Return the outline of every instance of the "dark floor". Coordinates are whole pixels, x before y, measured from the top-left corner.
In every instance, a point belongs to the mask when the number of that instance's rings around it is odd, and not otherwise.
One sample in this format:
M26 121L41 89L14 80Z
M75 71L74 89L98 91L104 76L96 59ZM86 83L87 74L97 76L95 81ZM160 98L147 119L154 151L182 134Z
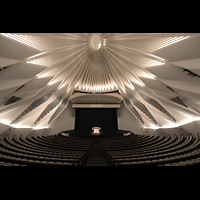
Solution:
M94 140L93 146L92 147L88 158L85 164L85 166L108 166L108 165L104 157L103 156L102 152L99 145L99 141L98 140Z

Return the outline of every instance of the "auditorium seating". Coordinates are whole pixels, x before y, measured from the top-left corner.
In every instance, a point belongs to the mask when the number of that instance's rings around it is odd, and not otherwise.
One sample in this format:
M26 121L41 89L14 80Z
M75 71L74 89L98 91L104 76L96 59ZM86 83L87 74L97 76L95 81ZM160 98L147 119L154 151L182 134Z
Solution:
M145 136L141 135L131 134L130 136L112 139L102 139L100 142L103 154L109 165L118 166L179 166L196 165L200 165L200 141L198 136L195 140L191 134L188 134L186 138L182 135L178 136L177 135L169 136Z
M15 135L12 137L6 134L5 138L0 137L0 166L84 166L90 154L94 141L98 141L99 147L108 165L113 166L194 166L200 166L200 145L199 134L195 139L190 133L186 136L182 135L153 136L145 135L139 135L131 133L130 135L124 136L105 138L86 138L66 136L60 134L47 136L23 137L22 134L19 138Z
M55 135L38 137L27 137L25 138L21 135L18 139L15 134L12 139L7 134L4 139L0 137L0 166L75 166L84 165L91 147L92 143L92 139L83 139L79 138L67 137L59 135Z

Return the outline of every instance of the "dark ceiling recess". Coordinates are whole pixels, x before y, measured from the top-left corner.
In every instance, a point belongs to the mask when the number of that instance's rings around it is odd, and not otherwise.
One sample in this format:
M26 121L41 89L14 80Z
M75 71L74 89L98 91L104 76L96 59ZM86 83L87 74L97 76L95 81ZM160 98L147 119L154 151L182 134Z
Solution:
M170 99L170 100L183 106L188 107L187 105L183 103L183 102L178 95L177 97L173 98Z
M16 92L23 88L25 85L23 85L19 87L16 91Z
M22 99L21 97L11 96L5 103L4 105L8 105L18 101Z
M8 69L9 66L4 67L0 68L0 72L1 71Z
M166 87L173 92L176 92L169 86Z
M200 76L197 74L196 74L193 72L187 69L181 68L183 69L183 73L184 72L188 75L194 77L199 77L200 79Z

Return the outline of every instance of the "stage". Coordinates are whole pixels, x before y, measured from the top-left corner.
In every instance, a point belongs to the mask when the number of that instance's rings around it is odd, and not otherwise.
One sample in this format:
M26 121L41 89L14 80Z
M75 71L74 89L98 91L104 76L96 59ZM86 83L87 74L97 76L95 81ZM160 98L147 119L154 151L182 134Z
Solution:
M123 130L100 130L100 132L98 134L93 132L92 130L84 130L80 131L74 130L67 130L60 132L63 133L73 137L77 137L92 138L101 138L116 137L123 136L124 133L127 133L131 131Z

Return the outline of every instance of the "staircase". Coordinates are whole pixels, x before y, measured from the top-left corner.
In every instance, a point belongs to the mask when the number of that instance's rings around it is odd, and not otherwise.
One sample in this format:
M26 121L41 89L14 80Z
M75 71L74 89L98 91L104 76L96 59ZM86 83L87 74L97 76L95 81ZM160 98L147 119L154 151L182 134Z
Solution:
M99 145L99 141L98 140L94 140L93 142L93 146L92 147L89 155L87 160L85 164L85 166L108 166L108 165L104 157L103 156L102 152Z

